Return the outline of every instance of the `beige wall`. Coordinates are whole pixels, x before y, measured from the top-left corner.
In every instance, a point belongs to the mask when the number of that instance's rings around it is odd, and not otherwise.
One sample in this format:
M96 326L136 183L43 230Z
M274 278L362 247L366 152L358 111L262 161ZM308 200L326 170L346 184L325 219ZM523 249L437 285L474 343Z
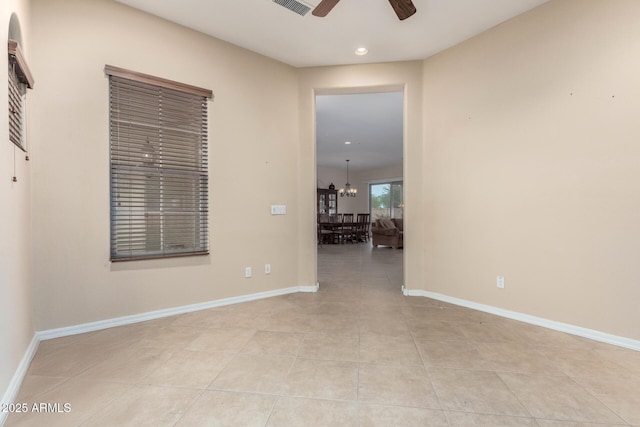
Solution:
M314 283L298 281L298 125L298 86L296 69L108 0L34 0L33 5L33 43L38 49L32 68L38 79L38 89L32 101L33 201L35 328L44 330L219 299ZM211 256L165 260L109 263L109 190L108 81L103 72L105 63L214 90L215 100L209 103ZM270 204L286 204L287 216L270 216ZM253 266L254 278L244 279L244 266ZM264 263L271 263L272 274L264 275Z
M310 285L316 282L314 94L405 89L405 283L408 288L434 292L640 340L639 302L640 180L640 128L636 124L640 104L640 31L635 18L640 15L640 3L634 0L556 0L425 61L296 69L107 0L33 0L30 17L24 1L1 2L0 15L7 28L11 10L19 11L29 63L36 78L36 90L30 93L30 163L16 157L17 184L12 184L14 149L8 143L0 147L0 236L0 335L0 391L6 387L32 336L31 312L36 331L298 285ZM213 89L216 99L210 103L211 257L109 264L108 83L103 71L105 63ZM271 217L269 204L287 204L288 215ZM494 287L497 274L507 277L504 291ZM253 279L243 279L244 266L254 267ZM0 137L7 139L7 122L0 119ZM272 264L272 275L259 274L266 261ZM6 85L0 85L0 102L6 102Z
M377 181L388 181L395 180L399 178L402 179L403 175L403 164L397 164L384 167L366 170L359 173L359 178L362 182L367 183Z
M25 154L9 141L7 111L3 107L0 119L0 342L0 398L3 396L13 376L33 337L33 329L31 321L32 301L30 282L31 257L30 200L31 164L25 161ZM22 39L22 48L29 64L32 58L28 5L26 0L11 0L0 2L0 45L6 48L11 15L15 12L20 24ZM7 64L7 54L1 54L0 60L0 105L8 105ZM13 184L14 169L18 181Z
M424 210L427 228L421 242L426 254L426 290L640 340L640 166L640 78L640 2L633 0L555 0L424 62ZM496 289L497 275L506 277L505 290Z

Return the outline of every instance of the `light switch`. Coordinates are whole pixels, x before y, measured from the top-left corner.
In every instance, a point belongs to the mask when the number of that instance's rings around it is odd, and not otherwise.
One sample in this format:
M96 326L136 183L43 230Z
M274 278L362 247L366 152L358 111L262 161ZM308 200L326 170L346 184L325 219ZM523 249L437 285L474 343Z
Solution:
M285 215L286 213L286 205L271 205L271 214L274 215Z

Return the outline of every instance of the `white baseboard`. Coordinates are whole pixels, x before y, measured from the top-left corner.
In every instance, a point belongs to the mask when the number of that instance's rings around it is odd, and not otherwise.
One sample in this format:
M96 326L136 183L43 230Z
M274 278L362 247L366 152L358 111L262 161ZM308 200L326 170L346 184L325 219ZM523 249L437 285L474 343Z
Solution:
M317 285L313 286L297 286L275 290L217 300L165 309L93 322L73 326L35 332L39 340L45 340L78 334L100 330L135 323L181 314L251 301L294 293L301 292L315 292L319 289Z
M299 292L317 292L319 289L319 283L314 284L316 285L308 286L299 286Z
M31 362L36 353L40 341L35 333L32 339L14 374L0 402L8 404L13 403L18 394L24 378L27 372ZM4 425L9 413L0 411L0 426Z
M318 284L309 286L298 286L217 300L138 314L109 319L72 326L35 332L34 336L19 365L2 399L2 403L13 403L19 391L30 364L37 351L40 341L104 329L191 312L256 300L300 292L318 292ZM0 412L0 427L5 423L8 413Z
M449 303L460 306L477 310L504 317L562 332L629 349L640 351L640 341L614 335L594 330L525 314L507 310L462 299L452 297L437 293L421 290L412 290L406 289L403 285L402 289L404 296L421 296Z
M126 316L72 326L35 332L34 336L2 398L1 403L13 403L19 391L30 364L37 351L40 341L104 329L191 312L256 300L300 292L317 292L320 287L316 284L309 286L297 286L241 296L228 298L167 309ZM0 427L5 423L8 413L0 412Z

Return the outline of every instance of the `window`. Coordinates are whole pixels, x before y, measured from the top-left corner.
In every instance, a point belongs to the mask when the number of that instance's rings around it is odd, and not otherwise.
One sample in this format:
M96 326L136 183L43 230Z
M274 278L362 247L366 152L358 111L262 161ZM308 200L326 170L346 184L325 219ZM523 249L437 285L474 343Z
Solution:
M210 91L106 65L105 72L109 75L110 101L110 169L111 261L117 261L203 254L208 254L208 162L207 139L207 99L213 97Z
M25 120L25 110L26 88L33 88L33 79L17 42L9 39L8 46L8 96L9 118L9 139L18 147L24 151L26 151L24 128Z
M403 183L399 181L385 183L373 184L370 185L370 199L371 219L386 218L403 218L403 211L404 207L403 198Z

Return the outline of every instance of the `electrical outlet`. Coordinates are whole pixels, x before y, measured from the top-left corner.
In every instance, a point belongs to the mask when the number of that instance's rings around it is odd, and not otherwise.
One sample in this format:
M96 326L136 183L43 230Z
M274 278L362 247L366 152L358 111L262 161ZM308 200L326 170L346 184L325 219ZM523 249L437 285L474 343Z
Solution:
M252 271L251 267L246 267L245 270L245 278L250 278L252 275Z
M503 276L497 276L497 287L501 289L503 289L505 286L505 280Z
M265 274L270 274L271 272L271 268L270 264L266 263L268 264L265 264L265 266L264 270Z

